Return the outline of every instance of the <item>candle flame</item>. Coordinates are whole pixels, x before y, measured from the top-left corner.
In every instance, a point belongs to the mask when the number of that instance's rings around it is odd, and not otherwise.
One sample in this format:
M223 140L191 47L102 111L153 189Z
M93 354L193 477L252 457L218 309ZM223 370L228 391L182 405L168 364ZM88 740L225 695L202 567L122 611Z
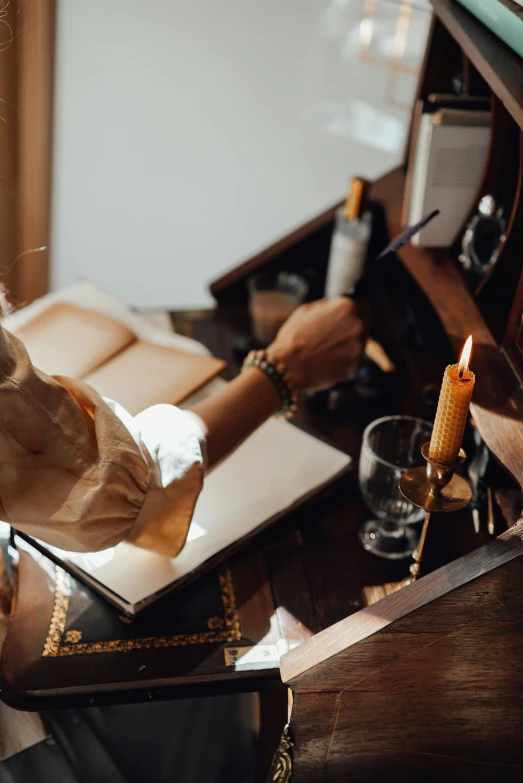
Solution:
M463 348L460 358L458 368L459 373L460 377L468 370L472 349L473 341L471 334L466 341Z

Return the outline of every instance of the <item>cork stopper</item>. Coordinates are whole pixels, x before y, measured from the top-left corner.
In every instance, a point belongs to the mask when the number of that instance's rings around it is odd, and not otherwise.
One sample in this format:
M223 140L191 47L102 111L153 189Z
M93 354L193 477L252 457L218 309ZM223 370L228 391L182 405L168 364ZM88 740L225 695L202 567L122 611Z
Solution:
M355 176L352 180L350 189L343 210L345 219L350 220L358 218L360 215L361 210L366 188L368 183L363 179Z
M475 379L474 373L470 369L460 370L459 364L447 366L443 379L435 421L429 449L429 458L434 461L446 465L452 464L457 460L459 453L467 420Z

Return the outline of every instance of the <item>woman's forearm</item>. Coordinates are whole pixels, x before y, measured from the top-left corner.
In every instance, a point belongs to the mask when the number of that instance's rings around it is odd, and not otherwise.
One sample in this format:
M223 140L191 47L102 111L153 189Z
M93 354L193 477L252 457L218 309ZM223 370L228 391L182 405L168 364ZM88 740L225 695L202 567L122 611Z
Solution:
M257 428L280 408L281 400L275 386L267 375L259 369L253 367L247 369L220 391L194 406L190 412L198 417L206 434L207 444L207 468L211 468L223 459Z
M283 325L274 341L267 349L268 357L283 364L296 392L302 393L312 389L326 388L346 378L350 370L356 366L363 347L363 325L355 313L355 305L349 298L327 299L299 307ZM268 418L280 409L282 401L271 379L261 369L250 367L222 390L193 407L191 412L199 417L207 438L208 465L209 469L226 456Z

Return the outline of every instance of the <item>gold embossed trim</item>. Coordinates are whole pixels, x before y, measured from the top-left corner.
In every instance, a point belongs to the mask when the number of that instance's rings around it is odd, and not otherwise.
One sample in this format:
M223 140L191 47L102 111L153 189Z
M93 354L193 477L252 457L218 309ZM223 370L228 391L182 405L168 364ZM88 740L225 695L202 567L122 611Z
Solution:
M293 755L294 743L291 737L289 725L286 725L282 734L278 748L273 758L269 780L273 783L289 783L292 777L293 763Z
M228 635L223 641L239 641L242 635L241 632L240 620L237 608L236 599L230 568L226 568L219 573L219 578L222 601L224 609L224 618L225 628L222 632Z
M43 650L42 657L54 657L58 655L64 633L69 605L70 587L70 575L63 569L57 566L55 570L56 575L54 603L52 615L47 637Z
M241 640L241 630L231 573L228 567L219 573L219 582L225 618L210 618L208 622L209 630L199 633L129 639L110 640L95 642L81 642L82 632L77 630L69 630L64 634L68 610L70 589L70 576L57 566L56 571L55 604L47 639L44 648L43 657L56 657L109 652L120 652L153 648L162 648L207 643L220 643Z

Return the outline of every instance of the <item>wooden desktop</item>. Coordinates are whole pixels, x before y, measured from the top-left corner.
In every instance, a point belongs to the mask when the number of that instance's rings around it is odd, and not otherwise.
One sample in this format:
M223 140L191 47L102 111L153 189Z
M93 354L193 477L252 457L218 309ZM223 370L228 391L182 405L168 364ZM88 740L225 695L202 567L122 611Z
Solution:
M359 527L369 515L359 496L356 472L350 474L267 531L220 569L149 610L143 618L129 624L98 596L37 555L21 552L17 573L17 593L11 624L2 658L2 698L14 707L32 710L99 705L242 691L261 691L261 726L265 769L287 717L287 693L280 676L280 655L312 636L362 608L361 587L399 579L406 575L408 562L381 560L363 550L358 537ZM434 407L419 392L413 409L411 382L391 402L357 404L345 412L330 414L303 408L297 423L335 443L354 457L355 468L363 426L379 415L409 410L431 417ZM223 306L206 313L173 313L176 330L199 339L228 362L231 377L240 368L233 352L235 340L250 331L245 307ZM484 543L489 538L485 528L476 536L469 513L465 512L459 520L445 520L445 527L432 530L425 565L428 571ZM418 391L435 381L428 361L416 381ZM441 367L446 360L443 356L436 366ZM408 360L421 367L412 355Z
M451 251L434 252L407 246L381 269L373 294L373 331L396 365L395 380L387 393L364 399L355 395L341 411L321 412L306 404L296 423L344 448L357 461L363 426L380 415L403 412L432 419L441 372L470 332L475 337L474 369L478 380L471 414L479 431L496 459L492 491L499 502L482 515L479 533L475 531L470 510L445 516L429 529L423 579L362 612L361 588L404 578L409 562L380 560L362 549L357 530L368 515L359 495L356 471L277 523L209 577L184 589L132 624L123 621L93 593L28 553L21 554L11 624L2 657L1 697L14 706L34 710L238 691L264 691L262 731L272 749L286 719L287 690L279 673L282 653L282 677L295 696L290 725L294 751L294 781L411 780L520 780L523 761L520 726L523 718L520 591L523 529L517 522L519 491L523 483L523 353L519 350L523 291L521 255L523 158L523 63L459 6L448 0L433 0L436 16L418 94L447 91L449 78L466 65L470 84L493 95L493 139L482 188L511 197L514 204L504 247L489 277L478 290L471 290ZM313 297L322 293L335 206L215 283L216 311L172 314L176 330L199 339L228 363L230 376L238 371L234 342L248 331L246 276L260 267L298 270L308 277ZM381 244L399 232L405 166L376 181L370 195L382 220ZM503 175L516 166L516 178Z

